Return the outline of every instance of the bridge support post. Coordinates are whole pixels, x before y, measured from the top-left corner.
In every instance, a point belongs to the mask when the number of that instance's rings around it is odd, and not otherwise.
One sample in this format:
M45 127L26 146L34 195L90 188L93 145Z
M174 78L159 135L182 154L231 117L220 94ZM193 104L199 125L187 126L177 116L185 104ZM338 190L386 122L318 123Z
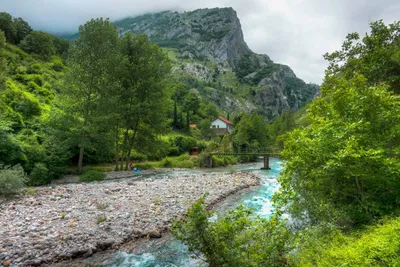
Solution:
M203 160L203 166L207 168L211 168L212 166L212 155L210 154L206 156Z
M270 170L271 168L269 166L269 157L268 155L264 155L264 164L263 168L260 169L265 170Z

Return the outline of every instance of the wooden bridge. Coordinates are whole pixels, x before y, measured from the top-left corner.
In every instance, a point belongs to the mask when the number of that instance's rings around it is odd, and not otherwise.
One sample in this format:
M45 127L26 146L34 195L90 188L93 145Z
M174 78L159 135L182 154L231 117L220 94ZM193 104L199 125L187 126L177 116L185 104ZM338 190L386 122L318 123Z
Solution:
M212 155L221 156L242 156L240 155L247 156L263 156L264 160L263 159L264 165L261 169L264 170L269 170L271 169L269 165L269 158L271 157L278 158L280 159L281 157L279 153L267 152L211 152L210 155L211 155L209 158L210 162L206 165L212 166Z

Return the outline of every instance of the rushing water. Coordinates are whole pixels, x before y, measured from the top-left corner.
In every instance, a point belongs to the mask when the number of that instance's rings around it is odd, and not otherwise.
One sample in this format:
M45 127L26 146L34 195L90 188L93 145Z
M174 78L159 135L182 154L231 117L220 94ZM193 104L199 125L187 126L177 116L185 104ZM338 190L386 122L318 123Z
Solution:
M203 261L193 258L188 251L187 247L182 243L170 235L158 240L144 241L145 243L140 245L141 249L136 254L132 253L120 252L116 253L110 258L104 262L104 266L133 267L160 267L185 266L189 267L196 266L206 266ZM243 167L239 166L235 169L242 171L255 171L261 178L261 185L251 190L227 199L218 208L219 213L235 207L241 204L253 208L258 215L265 218L269 218L273 210L272 201L272 195L278 190L279 185L276 179L282 168L280 160L274 158L270 159L270 171L260 170L262 163L257 164L250 167ZM167 177L158 177L162 179Z

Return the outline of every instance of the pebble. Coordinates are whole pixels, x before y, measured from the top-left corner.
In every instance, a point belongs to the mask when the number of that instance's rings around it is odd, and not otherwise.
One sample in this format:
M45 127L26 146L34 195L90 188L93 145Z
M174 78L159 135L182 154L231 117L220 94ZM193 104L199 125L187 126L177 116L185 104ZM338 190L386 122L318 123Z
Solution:
M14 266L39 265L43 262L50 262L73 257L88 257L97 251L119 246L124 240L141 237L159 238L165 230L169 228L174 219L185 214L191 203L208 192L206 203L211 204L215 203L227 196L250 186L258 185L260 181L258 177L245 173L238 173L232 174L196 174L180 176L172 176L167 179L151 179L132 181L114 181L110 183L89 183L77 184L73 187L69 185L58 185L54 189L47 187L39 187L36 195L18 199L9 200L0 204L1 215L0 220L0 263L4 266Z

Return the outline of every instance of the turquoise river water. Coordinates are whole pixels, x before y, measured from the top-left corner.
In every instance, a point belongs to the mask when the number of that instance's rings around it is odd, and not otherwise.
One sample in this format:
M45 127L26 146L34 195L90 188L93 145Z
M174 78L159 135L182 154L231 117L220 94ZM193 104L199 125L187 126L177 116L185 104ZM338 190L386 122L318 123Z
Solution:
M103 266L128 267L173 267L171 266L196 267L207 266L204 262L196 258L192 257L185 245L179 241L174 239L170 234L160 240L150 240L138 246L140 247L132 253L120 252L113 253L110 257L103 262ZM262 163L250 165L244 167L239 165L235 168L240 171L249 171L257 173L261 178L261 182L260 186L251 189L242 193L229 198L219 205L217 209L220 213L232 208L241 204L253 208L258 215L265 218L269 218L273 211L272 200L272 195L280 188L276 178L278 177L282 169L282 165L280 160L273 158L270 161L271 171L260 170Z

